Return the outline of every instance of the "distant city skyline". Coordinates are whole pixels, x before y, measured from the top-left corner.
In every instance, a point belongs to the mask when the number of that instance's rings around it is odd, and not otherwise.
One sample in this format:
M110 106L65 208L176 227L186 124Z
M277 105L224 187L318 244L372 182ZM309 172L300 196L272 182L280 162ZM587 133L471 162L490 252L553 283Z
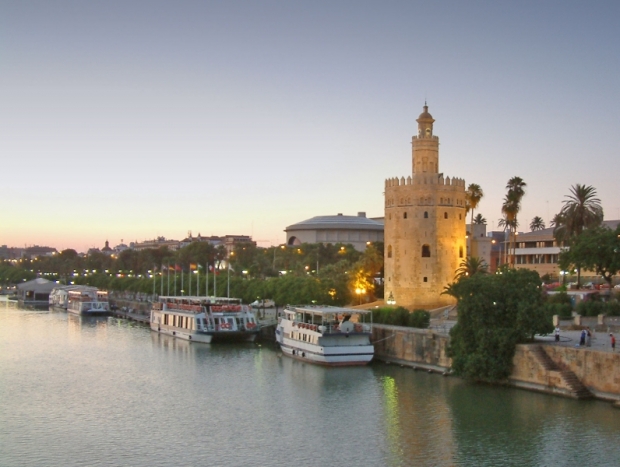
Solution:
M285 226L319 215L367 213L368 217L383 217L384 179L411 175L411 138L417 131L416 119L427 100L440 141L440 172L479 184L486 194L476 211L488 220L488 230L496 230L507 180L519 175L527 184L518 230L528 231L531 218L540 215L548 226L573 184L594 185L608 219L620 219L620 202L614 176L619 147L620 91L617 86L620 3L608 1L521 2L514 4L487 2L319 2L99 1L62 1L0 2L0 34L3 60L0 76L0 146L4 198L0 208L0 243L13 247L41 245L85 251L91 248L163 237L180 240L188 231L205 236L233 234L250 235L262 246L285 243Z

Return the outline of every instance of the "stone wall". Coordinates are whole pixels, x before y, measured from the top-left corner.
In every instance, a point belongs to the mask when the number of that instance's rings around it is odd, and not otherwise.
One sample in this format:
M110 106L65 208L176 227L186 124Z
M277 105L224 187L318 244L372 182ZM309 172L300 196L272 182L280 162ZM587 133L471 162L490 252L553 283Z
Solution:
M556 364L573 372L586 387L598 398L614 400L620 400L620 352L611 352L547 345L544 350Z
M513 362L513 371L509 379L509 384L517 387L572 397L587 397L586 390L598 398L609 400L620 400L620 352L615 353L544 344L525 344L517 346ZM375 346L375 359L429 370L443 372L449 371L452 361L446 354L449 338L447 334L429 330L374 324L373 329L372 341Z
M449 337L445 334L441 334L431 330L409 328L405 327L385 325L373 325L372 341L375 348L375 358L382 360L430 370L443 372L448 371L451 365L451 359L447 357L446 352Z

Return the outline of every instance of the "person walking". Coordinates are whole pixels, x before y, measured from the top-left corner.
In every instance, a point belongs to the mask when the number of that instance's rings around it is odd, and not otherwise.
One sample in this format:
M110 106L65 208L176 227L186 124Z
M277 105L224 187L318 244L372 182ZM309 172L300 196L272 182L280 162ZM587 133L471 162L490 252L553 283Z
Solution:
M615 349L616 341L614 336L611 332L610 334L610 338L612 351L616 352L615 351Z
M582 329L580 336L580 346L585 346L586 338L586 336L587 334L585 329Z
M586 346L589 347L591 346L591 339L592 335L589 327L587 327L586 330Z
M555 342L559 342L560 340L560 329L558 324L555 329Z

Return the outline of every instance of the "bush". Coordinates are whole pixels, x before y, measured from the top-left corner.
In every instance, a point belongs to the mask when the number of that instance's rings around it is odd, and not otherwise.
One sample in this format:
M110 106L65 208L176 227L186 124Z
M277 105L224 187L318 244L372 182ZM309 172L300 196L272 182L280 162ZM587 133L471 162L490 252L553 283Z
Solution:
M410 313L408 317L408 326L416 328L420 328L425 329L429 327L430 323L430 313L427 311L422 309L418 309Z
M428 328L430 321L430 313L424 310L416 310L412 312L403 307L392 308L390 307L384 307L373 310L373 322L377 324L384 324L409 327L422 328ZM369 317L365 317L365 321L369 322Z
M552 303L548 302L546 305L548 312L551 316L558 315L562 319L570 319L572 316L572 305L565 303Z
M606 310L605 304L597 300L590 299L583 301L578 304L576 309L577 313L583 316L598 316L599 314L603 314Z
M547 296L547 303L556 304L566 304L570 305L572 304L571 299L568 295L568 294L564 292L559 292L561 293L551 294Z
M620 302L616 300L612 300L614 301L610 301L605 304L605 314L608 316L620 316Z

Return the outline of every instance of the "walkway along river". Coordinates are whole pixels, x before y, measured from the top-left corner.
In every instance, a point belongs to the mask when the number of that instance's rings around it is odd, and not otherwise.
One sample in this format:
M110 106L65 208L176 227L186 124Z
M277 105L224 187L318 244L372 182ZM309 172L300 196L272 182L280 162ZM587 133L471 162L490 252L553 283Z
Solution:
M520 465L615 466L620 458L620 412L597 400L581 401L514 389L469 384L457 378L448 378L380 362L361 368L324 368L281 357L270 345L200 345L163 337L134 322L111 317L83 318L62 312L25 310L0 302L0 466L101 466L114 465L151 466L192 465L243 466L381 466Z

